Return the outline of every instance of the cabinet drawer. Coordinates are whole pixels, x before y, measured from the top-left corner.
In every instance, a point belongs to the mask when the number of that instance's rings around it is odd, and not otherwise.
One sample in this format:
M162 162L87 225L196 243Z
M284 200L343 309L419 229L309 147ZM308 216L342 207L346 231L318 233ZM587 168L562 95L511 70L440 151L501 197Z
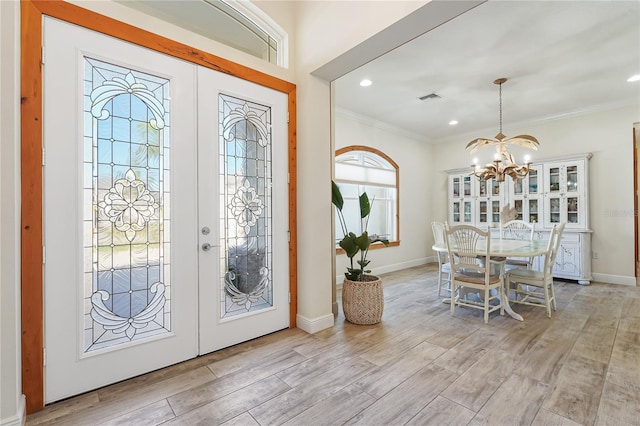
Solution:
M562 238L561 237L562 243L568 242L566 243L576 243L580 241L580 234L578 233L563 233Z

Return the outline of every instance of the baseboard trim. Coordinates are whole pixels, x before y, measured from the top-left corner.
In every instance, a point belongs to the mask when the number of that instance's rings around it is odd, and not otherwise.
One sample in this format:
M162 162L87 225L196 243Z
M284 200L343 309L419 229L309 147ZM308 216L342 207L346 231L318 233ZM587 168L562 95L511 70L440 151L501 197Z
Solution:
M628 286L636 286L636 278L632 276L624 276L608 274L596 273L592 273L592 281L612 284L616 284Z
M334 326L334 315L330 314L320 317L314 319L310 319L298 314L296 317L296 323L297 327L306 332L312 334Z
M437 262L436 256L431 256L429 257L421 258L405 262L398 263L384 266L376 268L373 268L371 274L375 275L379 275L383 274L397 271L413 267L424 265L430 263ZM337 288L340 288L344 279L344 274L339 274L341 275L336 276L336 280Z
M26 400L25 395L21 395L19 399L19 404L16 415L6 419L0 419L0 426L24 426L26 423Z
M394 264L372 269L372 274L376 275L380 275L386 273L393 272L409 268L414 267L420 266L428 263L428 257L424 257L426 258L421 258L405 262Z

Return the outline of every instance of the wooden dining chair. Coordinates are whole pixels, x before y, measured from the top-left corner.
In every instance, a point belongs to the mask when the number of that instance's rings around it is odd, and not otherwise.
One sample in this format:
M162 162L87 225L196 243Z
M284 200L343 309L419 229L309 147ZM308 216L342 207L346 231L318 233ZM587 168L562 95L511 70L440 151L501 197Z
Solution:
M503 269L500 265L500 261L493 260L490 256L491 236L490 231L485 231L469 225L460 225L449 228L445 231L449 260L451 267L451 301L450 308L452 317L454 316L456 306L463 306L484 310L484 322L488 323L490 313L500 309L500 315L504 315L504 308L501 298L501 294L504 278L502 273ZM477 290L469 293L468 289ZM496 264L499 267L491 267ZM481 295L478 299L476 294Z
M441 251L437 252L438 268L438 297L440 297L443 289L448 292L450 292L451 269L448 257L448 253ZM442 245L446 245L445 236L445 223L435 221L431 223L434 236L434 240L435 244Z
M534 236L535 226L534 222L528 222L521 220L511 220L501 225L500 234L502 238L522 240L533 240ZM527 258L507 258L505 262L505 267L506 271L516 268L532 269L533 261L534 257L529 257Z
M553 269L558 251L560 248L561 239L565 224L563 223L552 228L545 256L543 271L536 271L524 269L515 269L511 270L506 273L506 291L510 302L534 306L541 306L546 307L547 317L551 318L551 306L555 311L557 308L553 280Z

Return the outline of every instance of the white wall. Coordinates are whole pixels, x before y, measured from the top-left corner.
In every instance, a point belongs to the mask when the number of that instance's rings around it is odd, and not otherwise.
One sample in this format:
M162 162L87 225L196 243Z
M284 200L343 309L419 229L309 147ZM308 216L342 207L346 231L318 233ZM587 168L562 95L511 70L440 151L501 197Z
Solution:
M332 300L333 279L331 266L334 254L331 220L333 212L331 202L331 186L333 151L331 146L330 83L311 75L313 71L422 5L422 1L305 1L296 3L296 78L298 101L298 206L298 327L313 332L333 325Z
M590 163L590 226L592 230L592 250L599 252L599 259L592 259L592 272L596 280L615 282L634 280L634 241L633 232L635 220L633 198L633 123L640 121L640 104L535 124L504 129L506 136L525 133L535 136L540 142L539 150L533 154L533 159L589 152L594 153ZM447 214L446 169L468 167L470 157L464 150L467 142L474 138L469 136L468 140L448 141L434 146L434 162L439 172L436 186L440 187L438 209L435 213L435 220L446 220Z
M400 245L370 251L368 257L371 261L372 273L378 274L415 266L434 260L431 248L433 241L431 228L432 202L435 191L432 184L433 180L432 146L416 136L382 123L369 120L347 112L337 112L335 119L335 150L350 145L366 145L384 152L398 164L400 179L399 188L400 208ZM336 265L337 283L341 284L344 273L349 262L345 254L341 253L336 256Z
M24 417L24 401L21 390L20 319L20 256L19 166L19 66L19 1L0 1L0 55L2 62L0 70L0 265L0 425L19 425Z

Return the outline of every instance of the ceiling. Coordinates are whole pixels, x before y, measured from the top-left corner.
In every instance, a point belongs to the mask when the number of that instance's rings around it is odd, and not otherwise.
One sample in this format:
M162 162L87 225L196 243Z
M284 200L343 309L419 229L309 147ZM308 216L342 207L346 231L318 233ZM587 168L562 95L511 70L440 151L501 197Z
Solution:
M503 84L503 132L510 137L509 127L587 112L640 103L640 82L627 82L628 77L640 73L640 1L488 1L411 41L335 80L335 103L337 111L382 122L411 133L429 142L436 143L458 138L485 137L492 138L499 130L499 87L492 82L504 76L509 80ZM422 96L433 93L440 95L438 99L418 100ZM360 87L359 83L365 77L374 83L368 87ZM453 127L447 123L455 119L460 123Z

